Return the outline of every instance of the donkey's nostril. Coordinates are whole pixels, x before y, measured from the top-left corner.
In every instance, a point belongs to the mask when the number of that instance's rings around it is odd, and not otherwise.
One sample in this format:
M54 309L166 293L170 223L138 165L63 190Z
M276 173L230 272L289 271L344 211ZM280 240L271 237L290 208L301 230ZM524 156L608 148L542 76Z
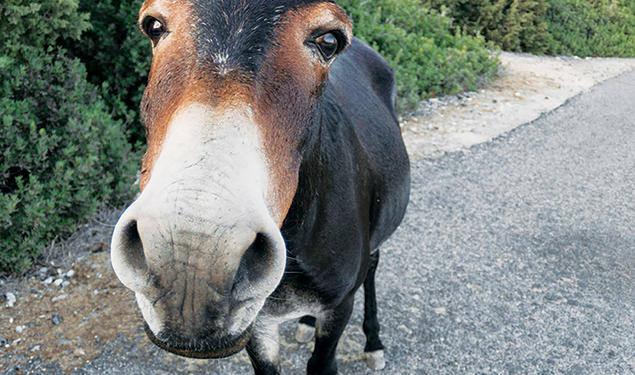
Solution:
M234 297L240 300L256 297L248 294L258 289L257 286L269 278L272 272L274 266L275 250L266 235L259 233L253 242L247 249L241 259L232 290Z
M114 271L123 284L135 292L139 291L146 279L146 275L147 268L142 241L137 228L137 221L133 219L127 221L124 217L116 226L113 234L113 238L111 246L111 259Z
M137 270L144 270L146 267L145 259L142 242L137 227L137 220L133 220L122 229L121 243L124 260L132 267Z

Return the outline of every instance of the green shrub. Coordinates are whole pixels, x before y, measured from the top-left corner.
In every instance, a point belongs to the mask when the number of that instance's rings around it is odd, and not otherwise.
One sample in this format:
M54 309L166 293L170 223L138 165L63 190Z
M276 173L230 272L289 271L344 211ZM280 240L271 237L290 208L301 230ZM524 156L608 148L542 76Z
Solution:
M99 97L94 87L86 81L84 68L78 60L67 58L61 50L47 54L42 53L26 55L28 63L20 62L8 56L0 56L0 171L0 272L24 272L56 236L63 236L73 230L78 222L92 214L96 207L103 203L118 205L132 196L137 157L131 157L131 151L119 124L110 117L107 106Z
M630 0L442 0L422 0L422 4L447 13L454 19L457 25L471 33L479 33L505 50L520 51L542 54L562 54L584 56L613 56L630 57L635 56L635 2Z
M92 0L79 0L79 10L90 14L91 29L83 34L81 42L68 43L67 47L72 54L80 58L86 66L89 81L96 85L101 86L102 96L112 110L115 118L122 121L132 144L145 142L145 133L139 117L139 106L150 68L152 54L150 41L138 30L137 19L142 0L107 0L96 2Z
M551 45L551 38L544 17L547 7L546 0L423 0L423 3L435 9L447 11L449 15L455 20L456 24L470 33L483 35L486 39L494 42L505 50L514 51L531 51L537 53L547 52Z
M480 37L469 36L462 31L453 27L450 19L421 6L419 0L343 0L338 2L352 17L355 35L368 43L385 57L395 71L397 78L399 105L404 109L412 109L420 99L438 95L453 94L466 90L474 90L492 78L498 71L497 52Z
M549 9L546 15L550 33L555 40L552 49L555 54L562 54L582 56L602 56L635 57L635 2L627 0L620 1L608 0L595 0L591 1L573 0L549 0Z
M77 0L51 0L34 2L25 0L1 0L0 5L0 43L2 55L15 56L21 56L56 45L57 39L78 39L83 31L89 28L88 14L78 12Z

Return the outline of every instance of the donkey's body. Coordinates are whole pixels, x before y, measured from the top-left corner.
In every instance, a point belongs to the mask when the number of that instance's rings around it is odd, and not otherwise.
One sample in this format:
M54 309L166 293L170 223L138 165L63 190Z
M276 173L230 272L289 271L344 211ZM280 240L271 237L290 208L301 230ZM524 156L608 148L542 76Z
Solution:
M142 179L142 194L121 217L114 232L112 249L113 267L124 284L135 291L151 340L162 348L184 356L208 358L229 356L246 346L257 374L279 373L277 330L279 322L303 316L317 318L315 350L307 368L310 374L336 374L335 348L352 310L354 293L363 282L365 286L365 314L366 352L375 354L374 367L381 367L383 357L376 314L374 284L380 244L397 228L404 214L409 197L409 164L394 111L394 79L391 68L376 52L350 35L350 24L339 8L327 1L197 0L183 3L155 0L146 2L140 13L141 26L153 41L155 58L142 110L149 137ZM252 35L260 23L271 41ZM213 22L222 24L214 36ZM194 27L202 23L205 33Z
M403 218L409 195L409 164L393 109L394 81L391 69L379 55L359 40L354 39L350 48L341 55L331 68L321 107L314 126L314 137L311 147L307 147L300 170L299 185L290 210L282 227L288 253L286 271L279 287L267 301L261 313L260 319L277 323L306 314L316 316L319 320L334 317L332 332L318 330L317 337L328 342L327 348L336 343L347 321L355 292L364 281L370 270L373 274L368 282L373 281L378 253L371 256L397 227ZM377 337L378 327L373 307L365 316L365 326L374 328L373 332L367 332L366 351L370 353L384 349ZM372 296L366 295L367 311L374 302L374 289Z

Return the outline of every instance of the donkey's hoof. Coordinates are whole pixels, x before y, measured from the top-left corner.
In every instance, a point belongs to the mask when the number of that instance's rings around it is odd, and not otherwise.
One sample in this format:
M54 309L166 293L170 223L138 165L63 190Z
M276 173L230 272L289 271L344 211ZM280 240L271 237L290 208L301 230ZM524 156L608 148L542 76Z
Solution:
M370 352L365 352L364 355L365 361L368 367L373 370L381 370L385 368L386 362L384 356L384 350L377 350Z
M315 330L315 328L309 325L303 323L299 323L298 326L295 336L296 341L300 343L306 343L310 342L313 338Z

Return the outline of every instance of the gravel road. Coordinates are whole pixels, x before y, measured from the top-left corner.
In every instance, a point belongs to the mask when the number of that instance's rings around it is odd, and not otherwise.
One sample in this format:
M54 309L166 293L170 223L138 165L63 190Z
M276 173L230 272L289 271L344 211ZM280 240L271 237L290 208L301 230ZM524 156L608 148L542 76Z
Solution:
M568 101L564 106L487 143L435 159L414 160L412 197L406 220L384 248L378 272L378 297L387 364L384 374L635 374L635 199L635 70L610 80ZM107 343L100 356L72 372L79 374L171 374L175 373L246 374L252 373L244 352L228 360L208 361L181 359L150 346L139 330L135 335L123 335ZM361 296L338 351L341 374L371 374L361 359L363 346ZM285 374L303 374L311 347L293 342L294 324L286 324L281 333ZM62 373L57 364L47 364L35 359L17 369L10 369L8 373Z

